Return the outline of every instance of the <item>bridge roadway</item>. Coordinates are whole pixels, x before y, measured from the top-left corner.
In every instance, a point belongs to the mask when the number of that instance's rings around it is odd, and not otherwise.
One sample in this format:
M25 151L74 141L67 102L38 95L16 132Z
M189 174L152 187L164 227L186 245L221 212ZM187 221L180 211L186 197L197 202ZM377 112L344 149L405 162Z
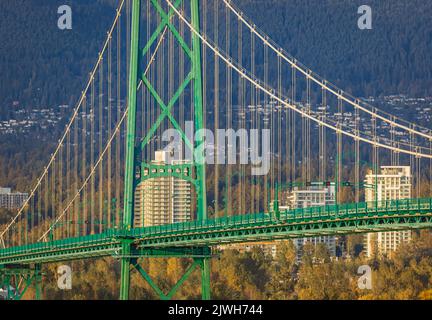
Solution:
M13 247L0 250L0 266L21 264L46 263L84 259L89 259L108 256L121 257L122 253L121 239L128 238L135 243L132 257L157 256L185 256L185 249L190 250L190 257L203 256L210 254L209 247L230 243L237 243L329 235L336 235L372 232L432 228L432 198L380 202L334 205L265 213L233 216L159 226L139 228L128 230L109 229L104 233L73 238L62 239L46 242L41 242L18 247Z

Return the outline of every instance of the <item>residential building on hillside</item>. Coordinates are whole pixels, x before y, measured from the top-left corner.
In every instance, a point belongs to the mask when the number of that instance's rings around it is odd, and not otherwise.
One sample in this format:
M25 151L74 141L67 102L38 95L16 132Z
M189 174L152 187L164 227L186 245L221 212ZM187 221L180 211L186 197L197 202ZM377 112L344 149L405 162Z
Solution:
M392 200L408 199L411 198L412 183L412 179L410 166L381 166L380 172L377 174L370 172L366 175L365 183L374 187L365 189L365 198L366 202L378 201L378 206L385 205L385 201ZM381 255L390 255L403 243L410 242L412 235L411 231L399 231L370 233L365 236L365 250L367 257L371 257L375 254Z

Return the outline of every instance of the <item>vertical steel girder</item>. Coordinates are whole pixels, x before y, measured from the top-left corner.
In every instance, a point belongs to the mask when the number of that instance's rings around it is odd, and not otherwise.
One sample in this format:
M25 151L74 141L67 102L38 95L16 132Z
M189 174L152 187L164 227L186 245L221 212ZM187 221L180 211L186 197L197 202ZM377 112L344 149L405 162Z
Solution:
M173 106L189 85L193 81L193 94L195 126L195 130L203 129L204 122L203 115L203 98L201 52L201 45L199 37L193 33L192 38L192 50L188 47L187 43L169 20L174 13L171 8L168 13L164 11L157 0L149 0L161 18L161 22L140 53L139 49L141 0L132 0L132 17L128 95L128 116L127 123L124 198L123 229L130 230L133 226L135 175L137 149L135 145L136 137L137 91L138 84L139 54L145 55L162 32L166 26L173 35L191 61L191 70L189 74L177 90L167 105L163 102L158 93L144 74L140 76L144 86L154 98L157 106L161 109L161 114L144 138L141 144L141 149L145 146L155 133L165 118L178 130L183 140L192 151L204 142L204 137L194 143L188 140L184 131L171 113ZM159 291L139 265L134 265L141 274L158 293L161 298L170 298L198 264L201 268L203 295L203 299L210 299L210 269L209 258L199 258L191 267L173 289L172 293L165 295ZM196 177L193 182L196 188L197 198L197 220L207 220L206 184L206 169L203 161L194 162ZM130 272L131 260L130 256L133 239L122 239L121 275L120 300L129 300L130 282ZM190 0L192 24L195 29L200 31L200 23L199 0ZM176 0L174 5L178 7L184 0Z
M194 77L194 99L195 121L195 130L204 129L203 102L202 70L201 59L201 47L200 38L194 33L192 34L193 52L192 58ZM196 165L198 185L197 195L198 193L198 213L197 220L207 220L206 184L206 174L205 163L202 159L198 159L199 164ZM192 25L195 30L201 30L200 25L200 19L199 4L198 0L191 0L191 5ZM197 143L197 147L204 143L203 138L201 138Z
M124 209L122 225L124 229L129 230L132 228L133 219L134 193L135 154L136 123L137 103L138 69L138 63L140 16L141 0L132 0L132 26L131 30L130 59L129 84L128 91L128 110L127 125L126 148L126 155L124 193ZM128 239L122 239L122 250L123 256L121 259L121 275L120 300L129 300L130 276L130 260L129 253L131 249L131 241Z
M131 256L132 245L133 239L126 239L121 239L122 247L122 255L120 259L121 269L121 273L120 296L120 300L129 300L130 284L130 270L131 260L130 256Z
M199 260L201 271L202 294L202 300L210 300L211 298L210 277L210 267L211 259L209 258L200 258Z

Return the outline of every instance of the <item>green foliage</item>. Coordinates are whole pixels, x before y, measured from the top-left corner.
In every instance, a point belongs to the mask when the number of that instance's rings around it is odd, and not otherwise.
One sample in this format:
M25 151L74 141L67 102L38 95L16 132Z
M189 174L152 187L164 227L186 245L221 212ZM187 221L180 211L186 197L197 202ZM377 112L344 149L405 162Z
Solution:
M295 248L291 241L278 242L276 257L266 256L263 250L257 247L248 252L240 252L236 250L223 250L217 258L212 259L211 273L212 299L270 299L283 300L294 299L305 300L314 299L323 300L372 299L432 299L432 231L426 230L418 233L410 243L400 247L391 258L385 258L375 261L368 261L360 257L354 259L333 261L328 258L328 253L321 245L315 249L310 245L305 245L305 261L298 266L295 262ZM57 288L56 271L59 264L55 264L44 266L44 299L118 299L120 270L118 260L105 258L97 260L80 261L69 264L73 271L73 287L71 291L61 291ZM190 259L171 259L146 259L141 261L141 265L163 292L168 293L192 263ZM180 299L200 299L200 273L197 268L173 298ZM136 271L132 271L131 299L158 299L157 295ZM372 266L372 290L362 290L358 288L358 267L366 264ZM25 298L31 298L35 292L30 289ZM312 255L319 255L320 259L311 260Z

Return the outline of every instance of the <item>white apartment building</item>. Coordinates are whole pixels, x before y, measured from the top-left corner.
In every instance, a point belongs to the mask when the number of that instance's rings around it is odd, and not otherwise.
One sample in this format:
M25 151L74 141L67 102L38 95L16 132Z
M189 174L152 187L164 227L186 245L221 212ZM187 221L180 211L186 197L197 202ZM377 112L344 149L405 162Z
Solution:
M411 198L412 180L410 166L381 166L379 174L374 174L370 171L366 176L365 183L374 186L365 190L365 198L366 202L378 200L378 206L385 204L379 201L406 199ZM375 250L378 255L389 255L398 248L401 243L410 241L412 235L411 231L393 231L391 232L386 232L370 233L365 236L365 249L367 257L373 256ZM376 194L375 196L375 184L376 186Z
M0 208L5 208L10 210L15 209L21 208L21 207L28 197L28 193L12 193L12 192L10 188L0 188Z
M313 186L306 188L308 189L301 190L297 188L294 189L289 197L290 207L294 209L299 208L304 208L316 206L334 205L336 200L335 185L331 184L329 187ZM293 241L296 248L296 259L298 263L301 262L303 254L303 246L308 242L316 246L321 243L325 244L329 250L332 257L336 256L336 240L335 236L317 236L319 237L305 238L298 238Z
M135 194L134 223L135 227L145 227L182 222L191 220L192 213L191 204L191 194L192 190L190 182L176 177L159 177L145 180L137 186ZM155 151L155 161L152 161L152 165L175 165L189 163L184 160L176 160L170 159L170 153L165 151Z

